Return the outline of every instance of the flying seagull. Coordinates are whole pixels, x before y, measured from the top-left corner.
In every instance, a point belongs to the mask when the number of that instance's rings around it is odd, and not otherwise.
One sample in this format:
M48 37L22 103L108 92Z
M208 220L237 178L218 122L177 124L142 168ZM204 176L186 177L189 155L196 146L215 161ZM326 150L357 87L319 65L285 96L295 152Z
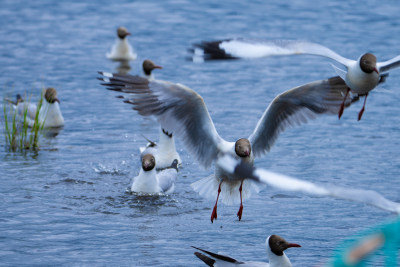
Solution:
M338 113L339 118L343 115L344 103L350 91L359 96L365 96L363 105L358 115L358 120L360 120L364 112L367 97L370 91L374 89L378 84L384 82L389 70L400 66L400 55L386 61L378 62L376 56L371 53L366 53L362 55L356 60L346 58L338 54L329 48L319 44L305 41L283 40L275 40L271 41L261 40L239 39L225 39L227 40L208 41L204 41L200 43L194 44L194 53L193 60L198 62L198 58L209 60L223 59L258 58L269 56L306 54L322 56L329 58L344 66L345 71L333 65L334 68L338 75L345 81L348 86L348 91L344 96L343 103Z
M133 109L138 111L140 115L147 116L154 115L166 131L171 131L180 138L193 157L204 167L210 167L212 163L225 153L229 154L236 158L253 165L254 158L266 154L274 144L279 134L289 126L299 125L321 114L336 114L339 110L343 95L347 90L347 84L339 77L334 77L329 79L312 82L289 90L279 95L271 102L258 122L252 134L246 138L242 137L233 142L224 140L218 133L211 118L203 99L198 93L184 85L161 81L153 81L137 76L99 72L103 77L99 79L104 81L103 85L110 90L133 94L132 98L124 101L134 105ZM250 197L251 194L260 191L257 183L242 177L233 176L217 165L214 174L192 184L193 189L206 198L217 198L211 216L211 221L217 218L217 204L221 192L222 203L231 204L240 200L240 207L237 215L241 220L243 207L242 200ZM348 106L357 99L346 98L345 105ZM239 121L232 127L241 127Z

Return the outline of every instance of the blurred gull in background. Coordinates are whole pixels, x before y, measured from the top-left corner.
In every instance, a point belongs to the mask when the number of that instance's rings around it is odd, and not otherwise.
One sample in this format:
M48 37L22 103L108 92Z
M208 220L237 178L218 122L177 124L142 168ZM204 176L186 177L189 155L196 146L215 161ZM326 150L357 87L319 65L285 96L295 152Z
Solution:
M345 81L349 88L344 97L342 105L338 113L339 118L343 115L345 101L350 91L358 96L365 96L363 107L360 111L357 119L360 120L365 109L366 100L369 92L375 88L380 83L384 82L390 69L400 66L400 55L383 62L377 62L376 56L370 53L366 53L362 55L356 60L345 58L328 48L319 44L302 41L280 40L265 41L261 40L235 39L227 39L225 40L211 41L209 42L205 41L195 44L192 50L194 54L193 61L198 62L203 60L207 60L251 58L257 58L269 56L306 54L316 55L330 58L345 66L347 70L343 70L333 65L332 65L339 76Z
M134 60L138 57L137 56L134 51L134 50L127 40L127 36L132 34L124 27L119 27L117 30L117 38L110 52L106 54L106 57L111 60L116 61L129 61Z

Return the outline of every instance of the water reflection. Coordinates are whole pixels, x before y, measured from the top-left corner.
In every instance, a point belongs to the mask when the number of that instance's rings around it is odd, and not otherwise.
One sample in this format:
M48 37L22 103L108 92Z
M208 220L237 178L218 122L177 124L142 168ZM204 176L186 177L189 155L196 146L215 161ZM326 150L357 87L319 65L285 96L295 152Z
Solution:
M129 61L122 60L118 62L120 63L116 69L116 71L120 74L128 74L129 70L130 72L131 67L129 63Z
M53 138L57 136L58 136L58 134L62 131L64 127L62 126L60 127L54 127L48 128L44 128L42 131L43 136L47 138Z

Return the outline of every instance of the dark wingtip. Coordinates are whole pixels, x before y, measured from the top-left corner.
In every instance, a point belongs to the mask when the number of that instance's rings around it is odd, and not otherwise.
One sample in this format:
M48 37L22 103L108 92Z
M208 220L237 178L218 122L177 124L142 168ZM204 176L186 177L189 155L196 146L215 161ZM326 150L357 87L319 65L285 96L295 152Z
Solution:
M152 141L142 134L142 136L146 141L150 143L149 147L150 146L151 147L155 147L157 144L153 141Z
M389 75L389 73L383 73L385 74L381 74L380 77L379 84L382 83L384 83Z
M192 246L192 248L194 248L203 252L217 259L231 263L240 264L243 262L238 262L238 261L230 257L214 253L197 247ZM199 253L202 255L204 254ZM208 258L207 255L206 257Z
M199 252L194 252L194 255L204 262L207 266L213 267L216 261L205 255Z
M177 169L175 170L178 171L178 160L176 159L175 158L170 167L171 168Z
M162 127L162 132L167 136L170 138L174 137L173 136L173 133L170 133L163 128Z
M191 45L195 48L201 49L203 50L203 54L201 57L205 60L209 61L226 60L235 60L240 59L228 53L223 49L220 48L220 44L223 42L230 41L234 39L223 39L225 40L207 41L203 41L198 43L194 43ZM192 47L191 51L194 55L195 50Z

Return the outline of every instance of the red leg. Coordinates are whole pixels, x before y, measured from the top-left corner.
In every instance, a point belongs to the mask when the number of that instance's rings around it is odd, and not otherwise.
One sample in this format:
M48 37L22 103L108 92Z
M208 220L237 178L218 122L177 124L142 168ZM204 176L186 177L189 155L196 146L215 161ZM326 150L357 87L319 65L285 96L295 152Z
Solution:
M363 106L358 115L358 121L362 119L361 118L364 112L367 98L368 94L368 92L365 96L364 102Z
M211 221L213 224L213 220L216 219L217 219L217 205L219 197L221 190L221 185L223 181L221 181L218 188L218 193L214 208L213 209L211 216Z
M243 208L242 201L242 186L243 182L242 180L240 187L239 186L240 198L240 207L238 212L237 215L239 217L239 221L241 220Z
M342 114L343 114L345 101L349 93L350 89L351 88L347 88L347 90L342 103L341 104L340 109L338 115L339 119L341 118Z

